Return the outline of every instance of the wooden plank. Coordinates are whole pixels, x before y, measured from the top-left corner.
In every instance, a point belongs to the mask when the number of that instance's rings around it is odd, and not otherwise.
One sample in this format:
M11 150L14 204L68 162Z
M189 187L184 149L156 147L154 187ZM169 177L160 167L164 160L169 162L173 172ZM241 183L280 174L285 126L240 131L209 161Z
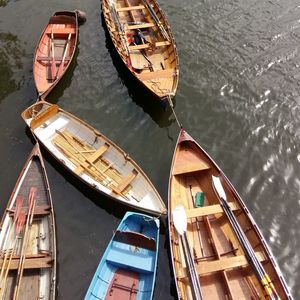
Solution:
M144 81L149 80L161 78L165 78L172 77L176 75L175 70L176 69L164 69L166 70L161 70L153 72L147 72L139 74L137 74L137 76L139 79Z
M91 162L92 163L93 163L103 155L109 147L109 145L105 143L105 144L95 151L92 155L87 158L87 161Z
M191 218L205 216L213 214L222 213L224 213L224 211L220 204L214 204L216 205L211 205L202 207L194 208L186 211L187 218ZM234 211L239 209L239 206L234 202L229 202L229 204L230 208Z
M195 162L197 163L189 163L183 164L174 168L173 176L174 175L178 175L182 174L189 173L193 172L206 170L210 168L208 165L199 163L200 162Z
M129 50L140 50L149 48L149 44L139 44L141 45L128 46ZM169 41L162 41L160 42L156 42L155 45L157 47L167 46L171 44Z
M134 10L145 9L145 6L143 5L138 5L138 6L122 7L116 9L117 12L122 12Z
M35 129L52 117L58 113L59 109L57 105L52 105L47 108L47 109L40 113L31 121L30 126L33 130Z
M47 256L39 258L31 258L26 256L24 267L26 269L32 269L49 268L53 266L53 260L51 256ZM10 266L10 270L17 270L18 268L20 259L14 257L11 262ZM3 262L2 258L0 261L0 265L2 266Z
M62 35L60 34L68 35L69 33L74 34L76 34L76 28L72 27L59 28L55 27L50 27L52 28L47 29L46 34L50 36L52 31L55 39L55 35Z
M122 193L122 192L132 181L137 175L138 173L134 168L133 170L129 175L114 188L112 189L118 193Z
M42 216L47 215L51 213L51 206L47 205L41 205L39 206L35 206L34 209L34 217ZM22 211L26 215L28 214L28 210L27 208L23 208ZM10 210L9 213L10 216L13 216L14 212L15 211Z
M52 61L53 58L51 57L44 57L38 56L36 60L39 61ZM54 60L58 62L62 61L62 57L55 57ZM71 57L65 57L65 61L70 61Z
M133 25L128 25L127 28L129 30L139 29L146 28L150 28L156 26L154 23L145 23L141 24Z

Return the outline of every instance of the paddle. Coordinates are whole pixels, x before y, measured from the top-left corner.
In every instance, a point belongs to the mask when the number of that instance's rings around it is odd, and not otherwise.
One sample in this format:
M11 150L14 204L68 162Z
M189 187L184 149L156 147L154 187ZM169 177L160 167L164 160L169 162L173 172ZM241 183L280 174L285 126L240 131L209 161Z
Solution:
M29 204L28 213L26 221L25 229L24 231L23 242L21 250L20 257L17 274L16 283L13 296L13 300L14 300L18 299L19 291L24 268L25 258L26 260L26 255L25 253L28 241L28 230L29 226L31 227L33 221L34 209L36 201L36 197L37 189L36 187L31 187L29 192L28 203Z
M52 54L51 67L51 79L54 80L56 79L57 68L56 67L55 55L54 38L52 30L51 31L51 46L52 52L51 50Z
M173 211L172 212L173 220L175 228L178 233L180 237L181 241L186 262L187 268L189 270L191 282L191 288L193 295L194 299L198 300L202 300L203 299L202 295L201 288L197 272L196 271L193 257L190 248L186 234L187 226L187 219L184 207L183 205L177 205Z
M0 282L0 299L2 299L6 284L6 281L8 274L11 262L15 249L17 242L17 240L22 229L25 220L24 216L26 215L21 213L21 210L23 202L23 197L19 196L18 196L16 200L16 203L15 210L13 218L14 218L13 225L16 225L16 236L13 247L12 249L6 249L6 253L1 267ZM7 250L10 250L10 255L8 261L8 263L6 267L5 266L9 251ZM2 280L3 273L4 275L3 279ZM5 274L4 272L5 269Z
M222 185L219 177L212 176L214 190L220 199L221 205L231 224L233 229L235 232L240 242L249 263L253 269L266 295L272 300L281 300L278 294L276 291L274 286L259 260L257 258L254 251L242 229L239 224L233 212L228 204L226 194Z
M71 37L71 33L69 33L67 41L64 52L63 57L58 69L56 76L56 78L61 76L61 75L63 72L64 68L64 64L66 56L70 41Z

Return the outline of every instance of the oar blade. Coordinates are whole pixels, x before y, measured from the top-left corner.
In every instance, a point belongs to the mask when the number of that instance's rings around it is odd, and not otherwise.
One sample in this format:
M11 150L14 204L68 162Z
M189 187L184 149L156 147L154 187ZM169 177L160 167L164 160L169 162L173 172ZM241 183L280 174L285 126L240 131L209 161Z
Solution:
M29 211L30 211L32 207L36 196L37 190L37 188L36 187L32 187L30 188L29 197Z
M221 198L225 200L226 201L227 199L226 194L222 185L221 180L220 182L220 177L212 176L213 186L215 190L219 196Z
M185 210L183 205L182 204L178 204L172 212L173 219L174 225L179 235L183 235L184 231L185 233L187 229L187 218Z
M20 214L24 199L22 196L17 196L16 203L15 207L14 220L17 220Z
M26 214L25 212L21 212L18 218L17 222L16 231L16 235L18 236L22 230L25 223L26 218Z

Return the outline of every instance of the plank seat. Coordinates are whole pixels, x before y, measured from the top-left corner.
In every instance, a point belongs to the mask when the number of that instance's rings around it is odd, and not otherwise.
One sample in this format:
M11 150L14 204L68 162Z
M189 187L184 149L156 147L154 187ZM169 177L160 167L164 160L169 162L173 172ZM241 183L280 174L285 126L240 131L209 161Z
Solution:
M35 117L32 120L30 124L31 129L33 130L37 128L44 123L49 119L54 116L58 113L59 109L57 105L52 105L40 113Z
M156 26L154 23L142 23L144 24L128 25L127 28L129 30L139 29L146 28L150 28Z
M133 246L128 246L127 248L119 247L118 244L120 242L114 242L106 258L107 262L115 266L122 267L130 267L131 270L134 270L140 273L152 273L154 269L155 258L152 256L145 255L145 253L136 252L132 252L131 247ZM147 251L146 249L142 251Z
M109 145L105 143L103 146L99 147L100 148L96 150L92 155L87 158L87 161L93 163L98 159L106 152L109 147Z
M128 47L130 51L135 50L140 50L149 48L149 44L147 43L148 44L143 44L131 46ZM160 47L167 46L171 44L169 41L163 41L159 42L156 42L155 45L156 47Z
M117 8L116 11L119 12L124 12L128 11L135 10L145 9L145 6L143 5L138 5L138 6L122 7Z
M207 170L211 168L208 165L199 163L200 162L195 162L197 163L186 163L178 165L175 169L174 167L173 175L178 175L183 174L200 171Z
M44 57L38 56L36 60L39 61L52 61L53 58L48 56L49 57ZM61 57L54 57L54 59L57 63L58 62L62 61L63 58ZM65 61L68 62L66 61L70 61L71 57L65 57Z
M26 255L26 259L24 263L24 269L34 269L47 268L51 268L53 265L53 261L52 257L48 255L49 256L39 257L35 257L31 258L30 256ZM20 261L19 257L13 257L12 261L11 259L10 270L17 270L19 266L19 261ZM4 265L3 264L3 259L1 259L0 262L0 266Z
M224 211L220 204L214 204L216 205L212 205L195 208L187 210L186 211L187 218L191 218L205 216L213 214L223 213ZM234 202L229 202L228 204L233 211L239 209L239 206Z
M175 69L164 69L166 70L162 70L151 72L146 72L138 74L136 74L139 79L143 81L155 79L160 78L167 78L172 77L176 75Z
M52 28L47 28L46 33L48 35L51 37L51 33L53 33L55 39L55 35L67 35L71 33L72 34L76 34L76 28L74 27L68 27L62 28L50 27Z
M245 267L249 264L245 255L240 255L236 256L221 258L217 260L209 261L203 261L200 263L196 265L196 270L199 275L207 275L214 272L223 271L230 269L241 267ZM186 268L181 269L181 274L177 277L180 281L188 277L187 276ZM266 260L266 258L263 252L256 252L256 256L260 262L262 262Z
M133 180L136 177L138 173L134 168L133 171L125 178L115 187L112 189L118 193L122 193L126 188Z

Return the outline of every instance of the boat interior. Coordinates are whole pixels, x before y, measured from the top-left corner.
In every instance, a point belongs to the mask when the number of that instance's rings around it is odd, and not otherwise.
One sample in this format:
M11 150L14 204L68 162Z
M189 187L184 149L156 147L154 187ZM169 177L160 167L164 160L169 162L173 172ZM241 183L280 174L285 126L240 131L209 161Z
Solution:
M194 143L189 141L180 143L177 149L171 183L171 210L179 204L184 204L188 221L187 230L187 237L193 254L197 272L200 276L201 289L205 299L224 299L224 295L230 299L265 299L264 292L254 273L230 224L221 206L212 184L212 175L219 175L218 171L198 149ZM229 203L230 207L252 246L258 259L263 265L273 282L279 281L273 269L263 250L263 246L255 228L250 222L244 211L238 202L235 195L227 184L223 184ZM177 283L183 299L191 299L191 288L189 284L187 267L184 258L183 248L176 230L173 226L172 237L171 241L172 249L175 258L173 263L177 272Z
M106 0L105 5L107 9L103 13L113 15L115 14L111 11L115 9L116 13L121 25L123 33L119 33L121 38L113 40L123 52L125 48L130 59L127 62L123 53L123 59L139 79L148 87L158 94L162 95L174 92L177 84L177 72L176 68L177 64L177 57L172 38L169 33L168 26L165 22L162 13L154 3L146 1L134 0L119 0L114 2L110 0ZM111 31L117 33L119 28L115 28L114 22L118 22L115 20L110 20L107 26L117 29ZM158 16L158 22L153 15Z
M72 57L76 43L77 33L75 13L74 16L66 15L56 15L52 16L47 27L42 36L37 48L34 67L34 73L38 91L46 91L52 83L62 75L64 70L69 63Z
M13 299L14 292L18 291L21 300L44 299L52 299L55 285L55 243L53 217L48 193L43 176L43 170L38 158L34 157L27 168L25 174L22 178L4 217L0 237L1 256L0 263L1 269L0 276L1 278L0 299L5 300ZM29 210L30 194L35 190L35 204L31 214ZM23 273L21 273L20 282L17 275L21 263L23 266ZM32 218L32 225L25 226L28 218ZM16 211L19 210L19 217L16 221ZM22 217L23 223L20 222Z

